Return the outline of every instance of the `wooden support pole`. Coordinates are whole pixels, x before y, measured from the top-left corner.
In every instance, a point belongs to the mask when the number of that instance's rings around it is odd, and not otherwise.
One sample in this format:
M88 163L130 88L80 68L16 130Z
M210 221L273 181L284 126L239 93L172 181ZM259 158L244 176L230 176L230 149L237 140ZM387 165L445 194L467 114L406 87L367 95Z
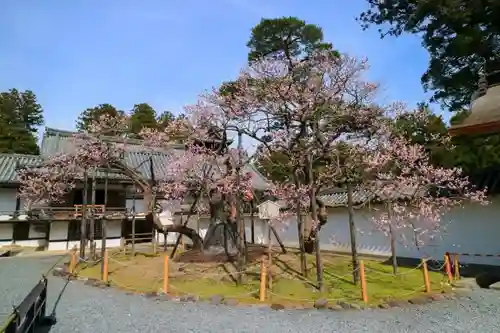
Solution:
M136 226L135 211L134 209L134 214L132 218L132 235L131 246L132 256L135 257L135 250Z
M181 253L185 251L186 249L184 242L184 236L183 238L181 233L180 235L179 235L181 239L180 244L180 251Z
M368 298L366 281L365 270L364 262L362 259L359 263L360 276L361 288L362 299L366 305L368 302Z
M267 274L267 281L268 289L271 290L272 288L272 233L272 227L269 222L269 220L267 220L268 232L267 238L268 244L268 258L267 265L268 263Z
M264 255L261 259L260 272L260 287L259 300L261 301L265 301L266 297L266 264Z
M448 279L449 282L451 283L453 279L453 275L452 275L450 259L449 253L445 253L444 257L445 267L445 271L447 275Z
M108 257L108 251L106 250L104 250L103 263L102 277L102 281L106 282L107 284L108 280L108 276L109 268L108 262L109 264Z
M460 275L459 262L458 254L454 254L454 264L453 262L454 270L454 276L455 280L459 280L460 279Z
M72 250L71 258L69 268L69 270L70 274L74 274L77 262L76 248Z
M169 270L169 258L167 254L164 259L164 273L163 286L163 290L166 295L168 292L168 288Z
M421 259L422 265L422 269L425 287L425 291L426 293L430 293L431 292L431 288L428 270L427 261L426 259Z

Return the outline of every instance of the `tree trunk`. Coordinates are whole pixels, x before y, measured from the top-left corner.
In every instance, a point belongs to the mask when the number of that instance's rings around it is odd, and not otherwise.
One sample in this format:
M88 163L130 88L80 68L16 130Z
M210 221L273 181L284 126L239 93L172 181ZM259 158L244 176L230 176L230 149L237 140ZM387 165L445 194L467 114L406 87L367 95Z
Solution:
M296 205L297 227L300 253L300 257L301 273L304 277L308 276L306 256L305 250L304 239L304 225L302 215L300 208L300 204L297 200ZM297 187L300 185L298 177L296 173L294 173L294 182Z
M197 204L201 194L201 192L197 192L193 202L190 207L187 217L186 221L181 225L186 228L192 215L194 215L194 210ZM174 258L176 252L180 244L182 237L182 233L177 236L176 242L170 256L171 259ZM167 242L167 232L164 232L165 236L165 242ZM181 210L181 217L183 213Z
M91 208L92 215L90 221L89 240L91 256L92 260L95 260L96 256L95 247L95 218L96 212L95 208L96 202L96 170L93 171L92 182L92 189L91 200L92 210Z
M81 231L80 242L80 256L82 259L85 258L86 237L87 229L87 205L88 183L88 176L87 171L84 171L83 181L84 183L83 187L82 200L82 210L81 212L82 214L80 230Z
M304 248L306 253L313 254L315 247L315 240L322 228L328 221L326 210L326 208L323 202L316 197L316 203L319 210L317 218L316 228L311 229L307 236L304 240Z
M307 166L310 190L310 208L311 214L313 219L316 220L318 216L316 198L316 191L315 187L313 171L312 166L312 159L310 155L308 157L308 162ZM318 285L318 289L322 292L324 291L323 267L322 262L320 244L320 234L318 229L315 234L316 234L315 241L315 249L316 269L316 273ZM319 228L319 221L316 221L316 228Z
M251 217L251 243L254 244L255 244L255 223L254 204L254 198L252 198L252 200L250 202L250 207L251 213L250 211Z
M352 184L348 182L347 186L348 202L348 209L349 225L351 245L352 264L353 272L353 281L356 285L359 281L359 274L358 267L359 269L358 259L356 239L356 231L354 219L354 210L353 193Z
M398 267L396 251L396 236L393 228L392 221L393 216L392 211L392 203L389 203L388 206L389 222L390 220L389 228L390 238L391 252L392 260L393 274L396 275L397 273Z
M267 234L268 242L268 287L270 291L272 288L272 278L273 280L272 273L272 236L271 231L272 233L272 227L269 220L267 220L268 230L268 236Z
M245 263L247 255L246 251L245 230L245 222L241 215L241 205L242 207L241 193L237 193L235 198L236 210L236 222L238 238L237 242L238 252L237 262L238 266L238 272L237 283L242 284L244 279L243 274L245 267ZM242 133L238 131L238 161L236 167L236 185L239 190L241 181L241 170L242 158L241 154L242 146Z

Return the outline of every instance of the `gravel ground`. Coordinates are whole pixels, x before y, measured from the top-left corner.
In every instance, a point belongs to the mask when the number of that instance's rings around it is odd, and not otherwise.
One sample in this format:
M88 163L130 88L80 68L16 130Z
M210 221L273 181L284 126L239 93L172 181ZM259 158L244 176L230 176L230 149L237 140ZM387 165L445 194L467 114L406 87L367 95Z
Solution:
M78 281L68 282L54 277L49 279L49 312L51 311L59 295L63 294L55 310L57 322L50 331L54 333L83 332L95 333L102 332L238 332L329 332L479 332L484 333L500 331L500 292L491 290L476 290L460 301L443 301L423 306L401 309L335 312L328 311L304 310L275 311L270 309L217 306L206 304L159 302L139 296L128 295L118 290L89 287ZM7 292L7 298L11 300L22 298L19 290L14 292L12 287L6 287L5 279L9 278L9 286L19 286L32 281L36 283L36 276L28 277L51 265L49 261L55 262L57 258L34 260L30 258L8 259L16 262L6 264L0 260L0 279L2 292ZM22 266L31 268L16 273L11 270ZM4 294L0 298L3 302Z
M18 305L27 295L31 289L42 279L42 274L46 274L49 269L56 263L64 257L62 255L52 256L48 256L34 255L36 256L24 257L0 258L0 322L4 316L10 314L14 305Z

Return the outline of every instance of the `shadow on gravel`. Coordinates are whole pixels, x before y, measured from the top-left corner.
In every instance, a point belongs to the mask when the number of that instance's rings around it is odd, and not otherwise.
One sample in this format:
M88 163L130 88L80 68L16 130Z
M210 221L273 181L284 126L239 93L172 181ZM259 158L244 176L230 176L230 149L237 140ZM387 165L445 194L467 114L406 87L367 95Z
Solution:
M70 281L71 280L67 279L63 287L59 293L57 297L53 307L51 313L49 314L44 318L42 326L36 328L35 333L45 333L50 332L53 326L57 323L57 319L56 310L59 303Z

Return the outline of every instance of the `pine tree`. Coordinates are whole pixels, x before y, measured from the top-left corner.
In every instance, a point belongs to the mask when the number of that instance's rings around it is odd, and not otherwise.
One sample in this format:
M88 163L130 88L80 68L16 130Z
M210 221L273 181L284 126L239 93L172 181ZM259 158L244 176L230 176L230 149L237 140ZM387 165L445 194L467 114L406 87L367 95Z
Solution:
M132 133L137 134L141 131L142 128L156 128L158 124L156 117L156 112L149 104L145 103L135 104L132 110L130 115L131 125L130 129Z
M107 103L101 104L92 108L88 108L81 113L78 119L76 124L77 130L82 131L87 130L89 125L93 121L97 121L102 115L106 114L112 117L123 116L124 112L115 108L113 105Z
M39 148L37 144L37 139L38 127L44 124L43 112L43 108L37 101L36 96L33 92L28 90L21 92L16 89L12 89L7 92L0 93L0 152L5 153L34 154L39 154Z

